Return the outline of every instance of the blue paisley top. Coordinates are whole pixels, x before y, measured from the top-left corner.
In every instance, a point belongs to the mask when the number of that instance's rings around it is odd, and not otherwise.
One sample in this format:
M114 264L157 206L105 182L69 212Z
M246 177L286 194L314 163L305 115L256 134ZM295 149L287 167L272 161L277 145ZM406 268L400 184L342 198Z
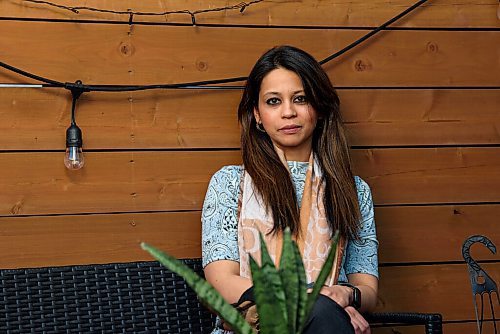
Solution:
M238 246L238 224L237 220L238 198L240 188L241 166L225 166L212 176L206 195L201 218L202 224L202 254L203 268L212 261L225 260L239 261ZM377 253L378 243L375 231L375 223L373 215L373 202L368 184L356 175L355 179L361 213L361 228L359 232L359 240L349 240L344 255L342 267L340 271L339 281L347 282L347 274L364 273L378 277L378 260ZM301 203L308 162L288 161L299 205Z
M238 197L240 189L240 182L242 166L225 166L213 175L209 184L202 211L202 259L203 267L214 261L221 260L230 260L239 262L237 227L237 219ZM376 233L372 198L369 187L360 177L355 177L361 214L361 227L359 231L359 240L348 240L339 276L339 281L347 283L347 275L354 273L366 273L378 277L378 258L377 254L378 244ZM288 163L297 196L298 203L301 204L308 162L289 162ZM216 331L212 333L231 333L226 331Z

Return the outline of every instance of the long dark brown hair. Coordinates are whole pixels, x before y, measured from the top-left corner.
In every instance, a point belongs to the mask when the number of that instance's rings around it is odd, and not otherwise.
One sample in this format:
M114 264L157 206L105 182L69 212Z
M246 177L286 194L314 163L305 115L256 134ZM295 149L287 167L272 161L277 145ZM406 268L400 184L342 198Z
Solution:
M355 182L351 167L348 145L339 109L340 101L327 75L320 65L312 56L300 49L290 46L280 46L267 51L255 64L247 80L244 92L238 108L238 116L241 127L241 143L244 168L252 178L256 189L263 199L267 210L271 210L274 222L273 232L289 227L295 235L299 230L299 208L290 173L282 163L268 135L257 130L253 110L258 108L260 86L264 77L274 69L281 68L292 71L300 77L308 103L316 110L318 121L313 133L312 148L322 170L322 177L321 181L324 185L324 206L327 220L331 228L332 232L338 230L341 236L356 238L360 223L360 212Z

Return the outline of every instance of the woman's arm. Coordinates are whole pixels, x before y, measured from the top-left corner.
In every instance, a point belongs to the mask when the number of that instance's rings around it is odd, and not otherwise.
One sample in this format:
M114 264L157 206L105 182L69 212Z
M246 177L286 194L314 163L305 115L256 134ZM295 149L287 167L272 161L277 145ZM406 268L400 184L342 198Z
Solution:
M212 262L205 267L204 271L206 279L222 296L228 303L236 303L245 291L252 286L252 280L239 276L239 263L228 260L220 260Z
M225 166L213 175L208 186L201 217L202 225L202 254L205 277L223 297L228 303L236 303L239 298L251 285L251 280L239 277L239 259L237 235L237 211L239 187L241 172L240 166Z
M375 307L377 302L378 284L378 280L375 276L368 274L357 273L348 275L349 283L353 285L359 289L361 293L361 306L359 310L361 312L368 312L372 311Z
M376 228L375 224L373 202L369 186L361 179L356 176L356 183L360 208L361 218L361 225L358 234L359 239L349 240L348 246L346 250L345 269L349 283L357 287L361 292L361 312L367 312L371 311L375 308L377 300L378 284L378 241L376 235Z

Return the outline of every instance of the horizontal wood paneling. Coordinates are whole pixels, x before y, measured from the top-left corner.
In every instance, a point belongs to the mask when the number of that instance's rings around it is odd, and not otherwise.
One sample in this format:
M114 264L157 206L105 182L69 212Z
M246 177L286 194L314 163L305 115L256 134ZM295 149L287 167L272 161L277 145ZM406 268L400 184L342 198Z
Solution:
M126 93L94 93L84 94L78 104L76 116L78 125L83 129L84 149L129 148L137 149L152 148L239 148L239 132L236 113L242 91L229 91L171 90L169 91L154 91L130 94ZM1 149L65 149L65 133L70 121L70 94L62 90L5 90L0 90L0 142Z
M496 202L500 199L500 192L495 189L500 181L500 148L444 148L442 149L387 149L353 150L354 170L366 180L373 190L374 202L381 205L396 204L427 203Z
M431 312L441 313L446 321L461 320L470 320L475 319L472 297L472 293L466 264L457 264L455 265L440 265L381 268L379 297L377 311L400 311L404 310L410 312ZM481 265L484 269L497 283L500 279L500 262ZM489 311L484 317L490 318Z
M80 78L84 83L105 84L137 84L183 82L247 75L257 58L270 47L281 44L293 44L308 51L317 58L321 59L339 50L363 35L368 31L355 30L245 29L232 28L172 27L136 26L129 32L130 27L118 25L89 25L0 21L0 50L0 60L32 72L62 81L74 81ZM392 31L383 33L326 66L327 70L335 85L352 86L500 86L498 54L500 46L500 35L496 32ZM0 71L0 82L20 82L19 76Z
M374 334L419 334L424 333L424 326L389 326L391 327L376 328L372 328L371 331ZM452 334L477 333L477 327L476 322L463 322L459 323L443 323L443 333ZM494 333L493 322L489 321L483 323L483 333Z
M138 246L139 242L144 241L152 244L179 258L201 257L200 237L201 233L200 211L186 212L113 214L31 217L8 217L0 218L0 243L2 247L0 254L0 268L34 267L115 262L129 262L145 260L149 257ZM379 260L381 264L393 262L401 263L463 261L461 253L461 245L468 236L475 234L487 235L495 244L500 245L500 237L497 218L500 212L500 205L480 205L476 206L395 207L376 208L376 219L379 244ZM499 257L490 253L484 246L473 246L471 250L472 257L482 260L495 260Z
M2 170L0 177L0 215L70 213L91 213L183 210L200 210L210 176L223 165L240 163L239 151L202 152L142 152L132 151L128 152L86 152L86 167L79 171L67 171L63 164L63 153L0 153L0 163ZM354 169L371 185L375 203L381 205L424 203L498 202L500 195L500 148L442 148L438 149L385 149L353 150Z
M430 145L442 145L495 144L500 143L500 90L350 90L346 91L342 90L339 93L345 121L350 134L349 138L352 145L371 146Z
M379 242L379 262L386 263L464 261L461 251L463 242L470 236L477 234L485 235L496 244L500 246L500 205L455 205L453 206L404 207L382 207L376 208L375 217ZM499 260L498 255L493 254L486 248L481 245L471 247L471 257L483 260Z
M171 212L165 213L131 214L37 217L0 218L0 239L2 247L0 254L0 268L21 268L83 264L130 262L152 259L149 255L140 248L140 242L146 242L167 252L179 258L196 258L201 257L201 235L200 212Z
M32 154L28 153L10 153L0 154L0 163L6 171L0 177L0 184L5 185L4 192L0 194L1 212L8 214L76 213L89 212L122 212L180 210L200 209L210 176L223 165L240 163L239 151L224 152L132 152L92 153L86 154L86 167L78 171L68 171L63 164L63 153Z
M407 0L392 1L388 6L386 1L379 0L369 1L364 0L352 1L331 0L329 1L305 1L295 2L268 1L248 7L242 15L239 11L229 11L197 15L197 23L248 24L276 25L341 26L372 26L379 25L412 5L415 1ZM416 27L500 27L499 23L496 17L497 2L493 0L472 1L468 0L450 1L441 0L429 2L406 17L394 26ZM83 11L77 14L43 5L32 4L18 0L0 1L0 10L5 16L14 17L26 17L68 19L99 19L127 21L128 17L111 14L102 14ZM107 9L121 10L126 11L130 8L136 11L151 12L162 12L172 10L198 10L235 4L239 1L226 2L210 1L196 1L170 0L135 3L131 3L118 0L112 0L102 1L95 0L83 2L85 6ZM134 16L134 22L176 22L191 23L189 15L169 15L158 17L146 17ZM63 0L56 3L72 6L83 5L67 0Z
M157 148L239 148L239 132L236 113L242 91L202 91L198 90L178 91L169 90L134 93L94 93L84 94L77 107L77 121L83 132L85 149L132 148L136 149ZM373 146L500 144L500 90L348 90L338 90L341 101L343 115L349 132L351 145ZM63 90L15 89L0 89L0 150L65 149L65 131L70 121L70 93Z

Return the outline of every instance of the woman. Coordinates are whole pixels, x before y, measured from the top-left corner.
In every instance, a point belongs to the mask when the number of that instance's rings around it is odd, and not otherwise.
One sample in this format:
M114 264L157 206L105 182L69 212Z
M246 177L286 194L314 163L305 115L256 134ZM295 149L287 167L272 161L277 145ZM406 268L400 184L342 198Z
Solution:
M203 232L202 239L203 265L206 278L228 302L237 304L252 297L252 285L248 261L249 256L260 259L258 231L262 232L272 258L278 263L282 233L288 226L301 251L309 284L313 284L325 260L334 231L339 231L342 241L337 253L338 258L303 333L370 333L370 328L360 312L372 310L376 303L378 284L377 242L373 214L373 206L369 187L364 181L352 174L348 147L339 110L339 99L328 77L317 61L304 51L290 46L280 46L269 50L257 61L248 78L238 111L241 133L243 166L225 166L212 177L204 203L202 216ZM220 328L213 333L231 333Z

